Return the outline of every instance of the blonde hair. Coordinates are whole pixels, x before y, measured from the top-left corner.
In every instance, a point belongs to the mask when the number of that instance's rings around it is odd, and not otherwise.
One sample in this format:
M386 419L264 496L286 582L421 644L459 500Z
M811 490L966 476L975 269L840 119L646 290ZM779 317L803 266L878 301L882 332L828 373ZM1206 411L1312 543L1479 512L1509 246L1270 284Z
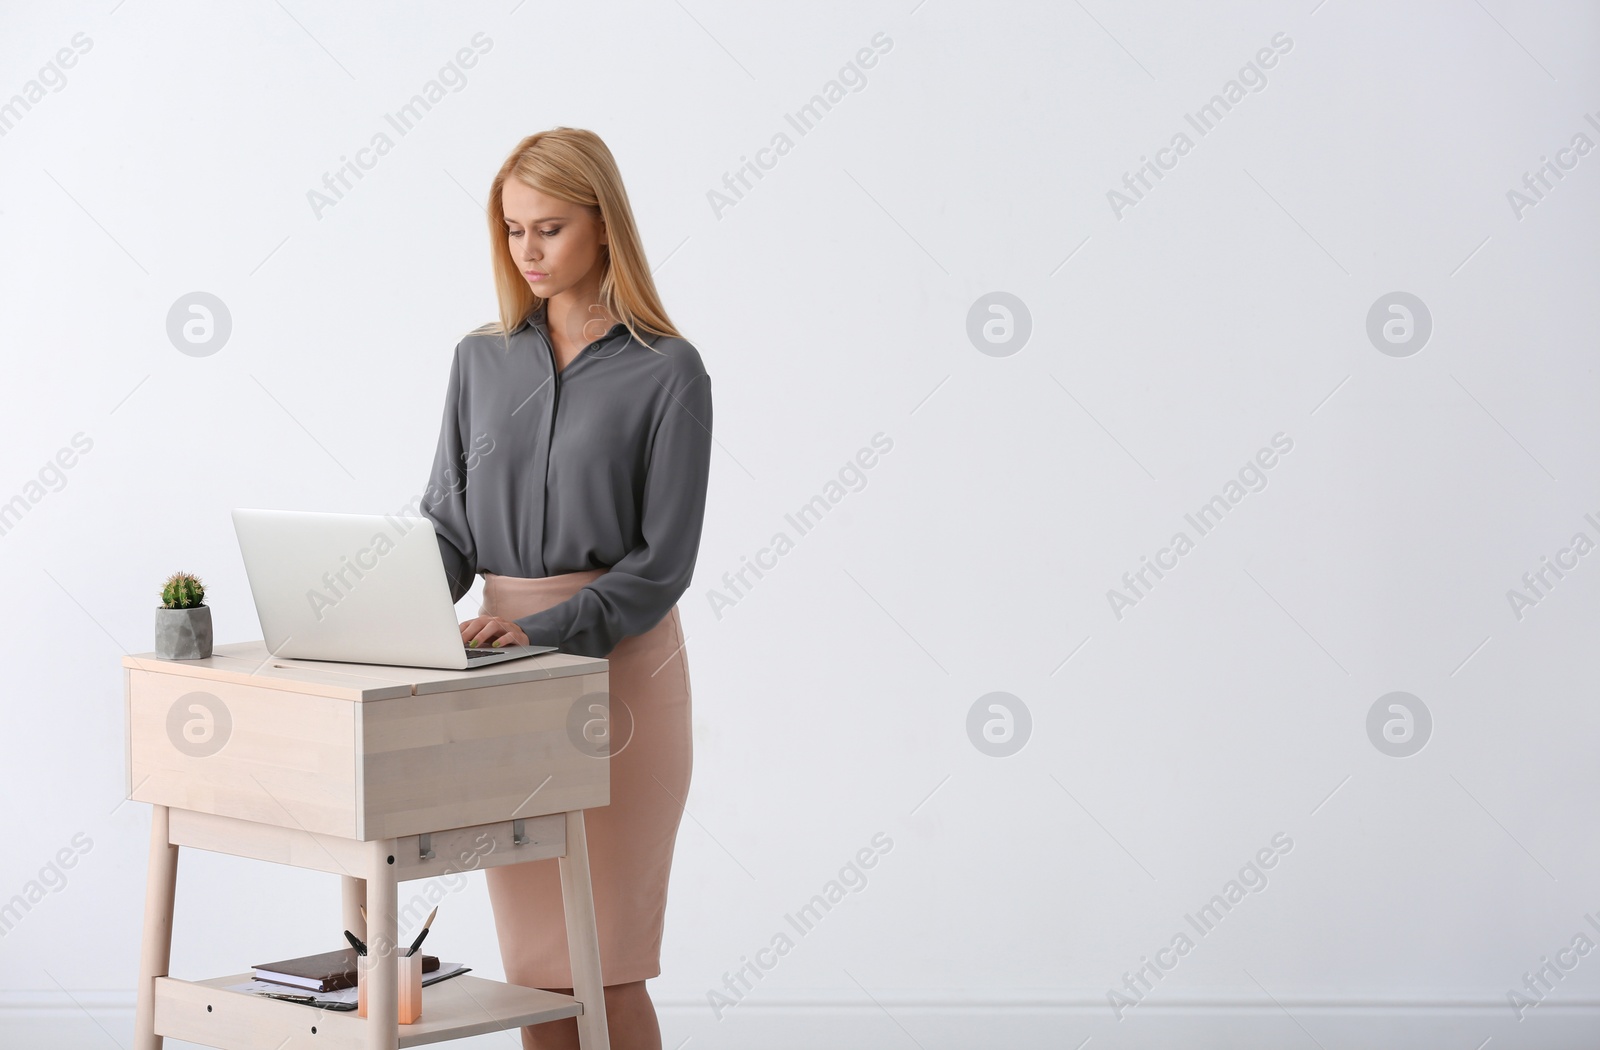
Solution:
M509 334L547 300L533 293L508 249L502 195L503 184L511 177L544 194L591 209L604 225L608 242L600 247L603 275L598 293L609 315L618 319L642 345L654 350L641 336L640 331L681 338L661 304L641 246L628 198L613 156L601 138L590 130L561 126L525 137L511 152L491 182L487 217L499 319L485 324L469 334L500 334L509 348Z

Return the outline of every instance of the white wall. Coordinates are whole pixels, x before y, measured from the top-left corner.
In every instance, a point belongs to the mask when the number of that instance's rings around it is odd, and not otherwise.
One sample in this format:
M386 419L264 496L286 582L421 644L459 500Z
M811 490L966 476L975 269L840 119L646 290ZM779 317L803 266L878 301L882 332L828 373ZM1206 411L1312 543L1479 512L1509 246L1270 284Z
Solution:
M1600 155L1559 154L1579 136L1600 145L1600 18L1593 4L1480 2L854 4L207 4L6 4L0 42L0 99L22 90L62 48L90 46L0 140L0 327L5 389L0 498L28 504L0 537L6 674L0 899L10 899L80 835L67 876L0 939L0 1043L98 1046L130 1039L149 807L125 799L120 655L150 650L156 585L177 567L206 578L221 642L260 636L227 512L238 505L377 512L400 507L425 485L454 343L493 312L481 207L492 171L521 135L560 124L596 129L617 154L665 303L714 376L716 451L706 534L684 612L695 692L695 773L678 847L660 979L666 1046L1016 1046L1582 1046L1600 1026L1600 956L1588 955L1521 1021L1506 995L1600 917L1595 695L1600 556L1586 556L1519 618L1507 594L1580 533L1600 543L1595 354ZM334 879L193 853L182 860L173 973L201 978L316 947L339 922ZM893 841L866 881L719 1019L706 998L881 831ZM491 45L453 91L336 203L317 212L306 195L479 34ZM880 432L893 447L736 605L714 613L710 597ZM490 976L501 975L481 875L446 896L432 944ZM219 296L233 322L228 344L209 358L180 354L165 331L169 308L196 289ZM1433 724L1420 752L1392 758L1369 738L1368 710L1395 690L1417 697ZM1408 357L1368 338L1368 312L1397 290L1425 303L1432 335ZM1293 847L1207 936L1185 922L1281 832ZM1278 436L1291 447L1205 536L1186 520ZM1197 943L1120 1021L1106 993L1186 929ZM981 698L997 691L1028 713L1026 746L1005 758L984 754ZM997 291L1023 304L1032 334L1009 356L969 336ZM1290 46L1205 136L1186 122L1275 39ZM886 51L806 135L787 121L874 40ZM1182 530L1194 545L1119 618L1107 596ZM1107 192L1182 131L1194 145L1141 199L1113 203ZM794 144L734 203L712 203L726 175L786 131ZM1507 198L1539 164L1576 161L1536 204ZM58 477L40 471L80 431L93 447Z

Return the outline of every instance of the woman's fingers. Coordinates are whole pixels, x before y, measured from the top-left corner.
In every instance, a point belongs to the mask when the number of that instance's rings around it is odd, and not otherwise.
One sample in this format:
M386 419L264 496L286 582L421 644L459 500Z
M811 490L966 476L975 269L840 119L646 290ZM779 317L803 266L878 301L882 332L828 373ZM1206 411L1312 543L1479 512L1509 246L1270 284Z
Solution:
M463 622L461 626L463 642L470 646L503 646L512 642L520 630L501 618L485 616Z

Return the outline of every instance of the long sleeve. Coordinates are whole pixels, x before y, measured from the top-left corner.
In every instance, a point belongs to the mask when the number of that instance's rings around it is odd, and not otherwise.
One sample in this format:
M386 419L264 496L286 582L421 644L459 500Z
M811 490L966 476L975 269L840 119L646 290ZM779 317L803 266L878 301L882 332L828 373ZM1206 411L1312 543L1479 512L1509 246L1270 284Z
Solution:
M467 515L465 490L470 466L464 425L466 414L462 410L461 349L458 345L450 370L439 438L428 484L421 501L421 511L433 523L453 601L459 601L470 589L476 569L477 552ZM474 447L474 457L483 451Z
M669 397L651 441L641 507L642 543L617 561L606 573L560 604L515 621L533 644L553 645L565 653L605 658L623 638L647 632L667 614L689 585L698 553L704 517L712 438L711 378L702 370L667 388Z

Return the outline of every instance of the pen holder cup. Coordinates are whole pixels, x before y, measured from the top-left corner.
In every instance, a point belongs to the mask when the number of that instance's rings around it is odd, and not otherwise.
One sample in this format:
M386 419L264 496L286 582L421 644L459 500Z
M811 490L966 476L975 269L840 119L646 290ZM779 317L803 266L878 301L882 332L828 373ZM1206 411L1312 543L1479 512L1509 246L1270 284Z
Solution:
M423 956L419 953L408 957L401 955L394 958L398 977L398 1020L400 1024L412 1024L420 1019L422 1007L422 970ZM362 958L357 965L357 1012L359 1017L367 1018L367 981L370 969L381 961L376 958Z

